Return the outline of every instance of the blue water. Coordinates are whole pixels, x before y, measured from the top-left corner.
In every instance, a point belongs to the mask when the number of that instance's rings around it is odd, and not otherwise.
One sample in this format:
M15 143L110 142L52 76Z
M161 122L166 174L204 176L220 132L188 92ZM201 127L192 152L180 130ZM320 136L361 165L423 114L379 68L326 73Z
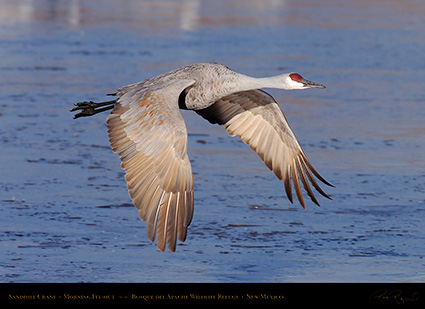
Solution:
M425 185L424 140L425 66L422 54L425 49L425 6L419 1L353 1L349 3L332 1L227 1L126 1L124 5L115 1L60 1L34 0L3 3L0 15L0 166L0 282L425 282ZM309 203L306 210L287 201L283 187L249 148L238 139L229 137L223 128L211 125L194 113L183 112L189 132L189 153L195 177L195 212L186 242L179 244L175 253L161 253L145 237L145 229L129 199L118 157L109 150L104 115L74 121L68 111L73 103L84 100L103 100L106 94L122 86L198 61L217 61L248 75L264 76L296 71L308 79L325 84L327 90L289 91L269 90L279 103L311 162L336 188L325 188L333 200L320 199L321 208Z

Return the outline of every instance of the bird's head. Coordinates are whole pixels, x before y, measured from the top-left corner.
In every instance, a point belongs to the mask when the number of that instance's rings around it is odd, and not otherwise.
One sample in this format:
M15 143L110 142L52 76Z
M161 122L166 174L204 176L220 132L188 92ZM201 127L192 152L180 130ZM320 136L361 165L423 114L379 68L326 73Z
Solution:
M288 86L288 89L297 89L318 88L326 88L324 85L318 84L307 80L303 78L300 74L296 73L289 73L287 77L286 82Z

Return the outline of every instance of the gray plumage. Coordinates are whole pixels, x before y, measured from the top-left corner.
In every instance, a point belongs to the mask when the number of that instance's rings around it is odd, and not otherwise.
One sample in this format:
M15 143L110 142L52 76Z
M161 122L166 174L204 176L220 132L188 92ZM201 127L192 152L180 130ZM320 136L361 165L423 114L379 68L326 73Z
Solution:
M255 151L279 180L283 181L287 196L292 203L292 190L291 180L300 204L305 208L301 185L314 203L319 204L310 187L309 183L323 196L330 198L319 186L314 177L328 185L332 186L319 175L308 160L275 100L270 95L259 89L266 88L294 89L323 88L325 87L306 80L296 73L283 74L274 77L256 78L237 73L222 65L213 63L199 63L180 68L136 84L126 86L116 91L117 100L105 103L82 102L74 110L84 110L75 117L88 116L112 108L114 108L107 120L109 140L113 151L119 154L122 168L126 171L126 178L128 190L141 219L147 222L147 236L153 242L156 236L158 248L164 252L166 245L173 252L176 248L176 240L184 241L193 215L193 177L190 163L187 153L187 135L186 126L178 108L193 110L211 123L222 125L231 136L238 136Z

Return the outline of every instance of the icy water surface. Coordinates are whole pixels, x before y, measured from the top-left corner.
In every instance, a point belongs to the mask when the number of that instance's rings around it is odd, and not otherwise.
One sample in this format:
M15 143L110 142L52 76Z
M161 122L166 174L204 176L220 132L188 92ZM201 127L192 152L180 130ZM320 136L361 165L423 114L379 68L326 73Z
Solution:
M332 1L269 0L257 1L71 1L24 0L20 1L1 1L0 20L0 279L4 282L425 282L425 165L424 161L425 139L425 60L425 5L420 1ZM288 91L270 90L280 104L311 162L336 188L325 188L333 200L320 199L321 207L308 203L306 210L286 200L283 186L250 149L238 139L229 137L223 128L211 125L192 112L184 112L189 134L189 151L195 178L195 214L185 243L179 244L175 253L161 253L145 237L145 229L129 199L118 157L109 148L105 124L106 114L91 118L74 120L68 111L76 101L101 100L119 87L197 61L216 61L248 75L264 76L296 71L308 79L327 85L327 90Z

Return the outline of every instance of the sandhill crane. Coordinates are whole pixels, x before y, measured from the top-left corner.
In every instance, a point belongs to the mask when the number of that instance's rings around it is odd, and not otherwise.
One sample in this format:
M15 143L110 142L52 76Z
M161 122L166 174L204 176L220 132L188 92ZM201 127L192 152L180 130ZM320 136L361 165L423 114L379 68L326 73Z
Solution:
M189 65L141 82L123 87L113 94L118 98L104 103L80 102L71 111L81 110L74 118L90 116L106 110L113 109L107 119L107 126L110 144L113 151L119 154L122 168L126 171L126 180L129 194L143 221L147 221L147 237L153 242L156 236L158 249L165 252L166 244L171 252L176 250L177 237L181 242L186 239L187 229L192 219L194 202L193 193L193 175L187 152L187 130L179 109L193 110L211 123L222 125L231 136L238 136L255 151L279 180L283 181L288 200L292 203L291 178L299 203L305 208L300 182L314 203L319 205L310 187L309 182L323 196L330 198L318 185L313 175L326 185L333 186L322 178L309 162L274 98L260 89L267 88L292 89L325 88L325 86L308 81L296 73L284 74L272 77L256 78L237 73L223 65L215 63L199 63Z

